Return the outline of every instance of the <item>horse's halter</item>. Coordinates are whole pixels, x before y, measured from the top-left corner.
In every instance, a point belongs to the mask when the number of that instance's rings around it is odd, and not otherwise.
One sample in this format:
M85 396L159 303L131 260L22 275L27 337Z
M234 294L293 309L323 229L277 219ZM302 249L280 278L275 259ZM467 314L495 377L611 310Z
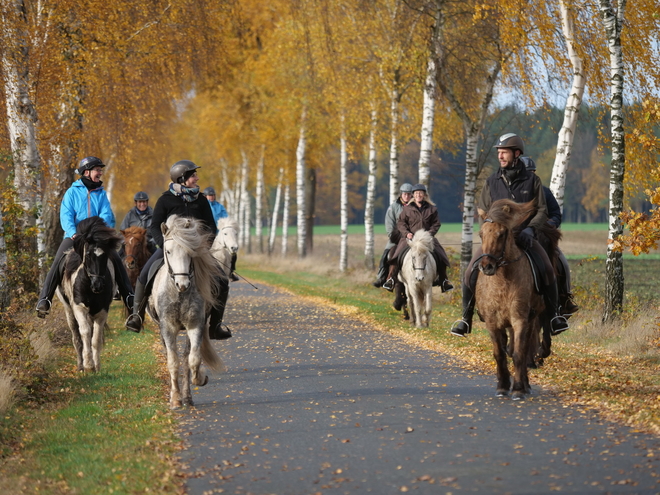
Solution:
M194 264L191 256L189 271L186 273L177 273L173 272L172 268L167 256L167 250L163 247L163 254L167 265L169 277L174 282L176 276L187 276L190 281L194 275Z
M485 257L492 258L495 262L495 269L509 264L514 263L521 259L523 255L522 252L519 257L513 260L508 260L504 259L505 257L508 236L510 229L506 229L505 233L505 237L504 241L501 255L498 257L489 253L484 253L479 257L478 261ZM494 223L492 219L486 217L485 222Z
M412 266L414 270L419 271L425 271L426 269L426 260L428 259L428 255L427 258L425 260L424 265L421 267L419 267L415 266L415 255L411 256L412 260Z
M88 249L88 245L86 243L83 248L83 255L82 264L86 274L90 279L92 282L97 279L102 279L102 282L106 281L105 280L105 274L100 275L98 274L94 274L90 273L89 269L85 261L87 258Z

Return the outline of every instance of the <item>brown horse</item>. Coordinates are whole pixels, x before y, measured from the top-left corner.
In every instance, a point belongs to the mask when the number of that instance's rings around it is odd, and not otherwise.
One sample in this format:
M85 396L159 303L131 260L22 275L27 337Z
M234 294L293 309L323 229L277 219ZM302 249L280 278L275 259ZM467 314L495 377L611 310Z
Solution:
M504 199L494 202L488 212L479 211L484 222L479 232L482 242L483 256L477 261L480 272L476 287L476 297L479 314L484 320L492 341L497 370L497 396L507 396L511 387L511 376L508 368L507 353L512 357L514 372L512 399L517 400L523 399L524 395L531 392L527 371L530 356L534 356L539 341L540 319L545 309L544 297L535 290L534 274L527 256L516 244L514 229L537 212L533 202L520 204ZM561 234L549 226L546 237L550 237L555 248Z
M136 281L143 267L151 255L148 250L147 237L147 232L145 228L133 226L121 231L125 240L125 256L124 261L131 284L135 288Z

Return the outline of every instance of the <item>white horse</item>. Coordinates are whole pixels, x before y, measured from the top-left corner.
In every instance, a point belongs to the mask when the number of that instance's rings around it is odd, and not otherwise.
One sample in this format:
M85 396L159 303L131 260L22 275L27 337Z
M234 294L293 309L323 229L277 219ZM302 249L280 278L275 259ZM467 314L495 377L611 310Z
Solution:
M436 273L436 263L433 253L433 237L425 230L419 230L414 234L413 239L407 241L410 248L405 255L398 278L404 285L411 316L411 323L419 328L429 326L432 308L432 286Z
M63 304L77 357L77 366L79 371L101 371L100 356L103 345L103 333L115 289L114 267L109 257L110 250L117 250L121 245L122 239L113 228L108 227L100 217L96 216L82 220L78 225L73 247L66 256L64 275L56 293Z
M171 380L170 407L174 409L186 405L193 405L191 389L191 383L197 386L204 386L208 381L208 376L200 374L200 366L202 361L211 369L215 371L224 370L224 364L210 343L207 322L207 315L212 305L215 304L217 291L216 280L220 273L220 268L208 249L209 237L199 220L173 215L161 227L164 238L163 242L164 264L157 273L148 307L149 315L159 323L161 337L167 353L167 362ZM179 387L179 358L177 348L177 336L183 328L187 337L183 358L188 359L181 391Z
M238 241L238 233L239 231L237 222L229 217L218 219L217 225L218 233L211 248L211 253L218 262L225 275L229 277L231 270L231 259L233 254L237 253L239 248Z

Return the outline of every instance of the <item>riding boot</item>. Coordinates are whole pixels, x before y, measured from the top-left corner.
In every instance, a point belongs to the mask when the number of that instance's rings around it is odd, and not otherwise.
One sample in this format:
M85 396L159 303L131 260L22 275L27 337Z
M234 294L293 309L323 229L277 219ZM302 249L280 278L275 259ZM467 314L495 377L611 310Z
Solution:
M237 253L232 253L231 256L231 263L229 279L234 282L240 280L238 276L235 273L237 257Z
M468 282L463 284L462 295L462 302L463 308L462 319L456 321L451 328L450 333L457 336L464 337L471 332L475 305L476 301L475 293L473 288L476 287L476 281L478 277L478 270L472 270Z
M553 336L561 333L569 329L568 323L565 317L559 313L558 291L556 283L553 283L545 287L545 300L549 309L548 313L552 315L550 324L551 328L551 333Z
M386 264L387 259L389 252L389 248L384 250L384 251L381 257L376 281L372 283L373 286L378 288L383 286L386 280L387 271Z
M382 287L387 290L391 292L394 290L395 282L398 275L398 265L397 260L392 260L391 265L390 263L389 271L386 282L384 283Z
M209 337L212 340L224 340L232 337L232 333L228 327L221 324L223 319L229 292L228 286L226 282L220 284L220 290L218 296L217 305L212 307L210 312Z
M136 287L132 309L132 313L127 319L125 323L126 329L138 333L142 330L145 315L146 305L148 299L145 295L146 289L145 285L138 279L136 283Z
M557 282L559 287L559 297L561 312L566 318L568 318L579 310L579 306L573 301L573 296L571 291L570 270L567 260L561 251L559 251L558 258L559 262L557 266L559 274L557 278Z
M400 311L406 301L406 296L404 287L402 283L397 283L394 288L395 298L393 303L393 307L396 311Z
M115 277L118 291L126 307L127 313L131 313L133 311L135 299L132 286L124 265L117 251L113 251L110 255L110 260L112 261L115 272Z

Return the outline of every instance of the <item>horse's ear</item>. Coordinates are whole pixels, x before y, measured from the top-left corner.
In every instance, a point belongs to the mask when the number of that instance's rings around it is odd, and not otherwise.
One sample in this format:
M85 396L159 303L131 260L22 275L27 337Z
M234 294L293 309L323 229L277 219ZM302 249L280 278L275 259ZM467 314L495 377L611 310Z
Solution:
M487 216L487 212L480 208L477 208L477 211L479 215L482 220L485 220Z
M163 235L166 235L168 231L168 228L165 222L161 223L161 231Z

